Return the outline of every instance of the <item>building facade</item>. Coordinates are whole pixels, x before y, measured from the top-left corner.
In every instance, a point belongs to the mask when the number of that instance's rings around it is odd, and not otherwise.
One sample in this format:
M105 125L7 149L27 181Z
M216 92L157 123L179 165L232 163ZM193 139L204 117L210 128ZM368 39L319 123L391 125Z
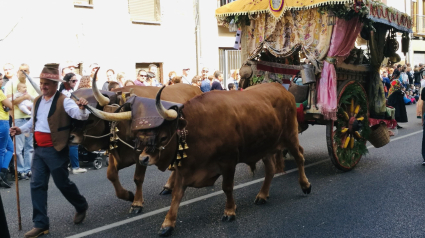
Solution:
M62 63L78 62L80 66L81 74L88 74L88 68L91 63L98 63L101 67L99 78L106 79L106 69L114 69L115 73L126 72L126 78L134 80L139 69L146 69L150 63L158 66L157 77L165 84L168 80L169 71L176 71L179 76L184 68L190 68L192 76L198 74L204 66L209 67L211 72L219 69L219 47L233 47L234 33L230 34L218 28L214 13L216 8L221 4L219 0L130 0L123 1L105 0L82 0L76 1L68 0L64 1L46 0L35 1L27 0L8 0L0 2L0 6L3 10L0 19L4 24L0 24L0 51L2 55L0 59L0 67L9 62L14 64L16 70L20 63L26 63L30 65L32 77L37 77L45 63L53 62Z

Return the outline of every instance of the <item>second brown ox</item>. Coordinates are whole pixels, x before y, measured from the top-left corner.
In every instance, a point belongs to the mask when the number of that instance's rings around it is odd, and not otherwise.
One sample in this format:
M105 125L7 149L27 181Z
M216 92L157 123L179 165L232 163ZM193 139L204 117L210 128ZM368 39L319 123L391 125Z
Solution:
M72 138L71 143L80 144L85 147L88 151L109 150L109 165L107 171L107 177L113 185L118 198L132 202L130 213L140 213L144 202L142 188L146 170L146 167L136 163L134 177L134 181L136 185L136 190L134 194L130 191L123 188L119 180L118 171L134 164L138 159L139 152L133 150L130 146L134 145L133 140L135 139L134 134L130 129L129 113L121 117L120 113L108 113L101 111L108 107L113 110L124 103L122 97L114 92L100 91L94 85L93 90L84 88L73 93L78 97L82 97L88 100L91 108L96 113L90 115L87 121L76 126L71 133ZM170 100L182 103L202 93L198 88L190 85L182 84L167 87L163 95L163 100ZM133 86L117 89L123 93L132 91L134 95L150 98L154 98L159 90L157 87L141 86ZM114 142L111 144L111 124L119 130L115 134ZM173 180L173 173L164 188L171 190L172 186L169 181ZM117 148L110 150L112 144L117 145ZM93 84L96 85L95 81L97 73L96 71ZM119 138L122 140L115 140Z
M236 207L233 195L235 168L238 163L245 163L251 166L263 157L270 158L287 148L295 158L299 172L299 182L304 193L308 194L312 190L304 171L304 163L303 150L299 143L295 101L293 95L280 85L275 83L256 85L242 92L237 91L227 92L210 92L196 97L182 104L177 104L173 106L166 102L164 107L160 100L162 89L158 93L155 103L158 111L154 113L139 112L140 108L152 107L153 100L144 99L144 107L132 108L133 121L143 121L144 118L133 118L138 115L143 115L148 118L161 116L165 121L161 121L149 128L139 130L137 137L144 149L139 158L140 165L155 165L163 171L172 164L175 169L175 176L171 207L158 233L163 236L170 235L175 226L178 208L186 188L191 187L199 188L213 185L219 176L223 176L222 188L227 198L224 214L223 221L230 221L234 219ZM275 169L271 159L265 159L266 176L261 189L256 198L256 202L265 202L268 198L270 185ZM190 148L184 149L186 145Z

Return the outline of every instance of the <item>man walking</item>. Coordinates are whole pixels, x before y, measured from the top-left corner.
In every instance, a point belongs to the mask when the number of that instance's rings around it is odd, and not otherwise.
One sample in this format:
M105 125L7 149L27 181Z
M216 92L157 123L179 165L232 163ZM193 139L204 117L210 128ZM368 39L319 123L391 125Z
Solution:
M27 89L27 93L21 97L17 98L12 101L14 105L14 112L15 124L18 128L23 125L30 120L31 116L22 112L18 106L22 101L27 100L31 100L38 96L37 92L31 84L26 78L25 74L21 72L24 71L28 75L30 74L30 70L28 64L21 64L17 73L18 77L18 80L14 79L8 82L5 88L7 98L12 98L12 91L15 96L18 91L18 83L26 84ZM23 134L15 137L16 143L16 147L18 177L20 179L29 179L31 176L31 162L33 150L33 142L32 133L30 133L28 137Z
M74 218L74 223L79 224L85 219L88 206L86 199L80 194L76 185L69 180L68 164L69 162L69 153L68 140L70 133L71 118L79 120L87 120L89 114L83 106L89 104L84 98L76 102L57 91L59 82L63 82L60 78L59 73L58 64L46 64L43 69L40 75L40 88L43 95L36 97L33 112L33 117L26 124L19 127L12 127L10 130L11 135L17 135L28 132L34 128L35 149L31 169L33 174L30 182L32 205L33 203L33 216L34 228L25 234L25 238L37 237L41 235L49 233L49 219L47 215L47 195L49 178L51 174L55 184L64 196L75 208L77 212Z

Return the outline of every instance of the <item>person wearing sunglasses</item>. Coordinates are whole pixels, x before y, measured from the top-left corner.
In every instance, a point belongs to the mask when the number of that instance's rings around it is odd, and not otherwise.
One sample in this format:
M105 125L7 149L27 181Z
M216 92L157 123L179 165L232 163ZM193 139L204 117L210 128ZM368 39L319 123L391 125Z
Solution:
M144 70L139 70L137 78L134 82L135 85L140 86L145 86L145 83L147 79L147 72Z
M69 98L71 97L71 93L74 92L74 89L78 81L77 79L77 75L73 73L67 73L63 78L64 82L60 84L59 91L60 92ZM75 174L83 173L87 172L87 169L81 168L79 166L78 149L78 145L69 145L69 156L72 169L72 173Z

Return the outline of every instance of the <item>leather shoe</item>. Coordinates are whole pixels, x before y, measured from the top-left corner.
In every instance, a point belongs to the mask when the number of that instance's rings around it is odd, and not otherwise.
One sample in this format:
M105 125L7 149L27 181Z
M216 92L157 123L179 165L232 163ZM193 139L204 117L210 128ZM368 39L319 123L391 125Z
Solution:
M26 238L35 238L40 236L45 235L49 233L49 230L48 229L38 228L33 228L33 229L27 232L24 236Z
M81 212L77 212L74 217L74 224L79 224L83 222L86 216L87 210L88 210L88 206L87 205L87 209Z

